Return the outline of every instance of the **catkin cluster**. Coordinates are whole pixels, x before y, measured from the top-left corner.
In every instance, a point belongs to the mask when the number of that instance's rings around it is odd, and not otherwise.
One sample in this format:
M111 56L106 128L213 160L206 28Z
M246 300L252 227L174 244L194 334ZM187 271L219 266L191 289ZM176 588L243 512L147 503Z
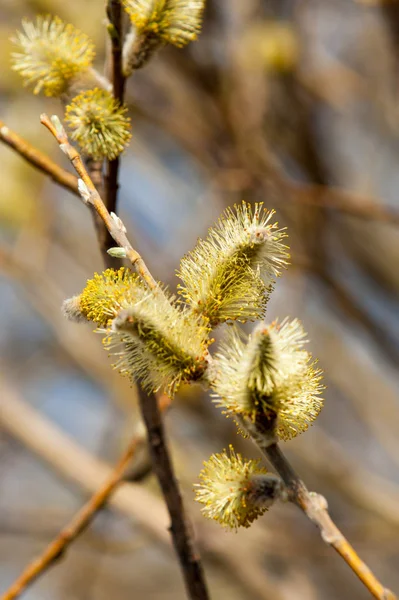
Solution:
M110 354L115 356L114 367L150 391L163 390L172 396L182 383L199 382L211 388L214 402L236 420L239 429L264 448L280 439L287 440L306 430L321 411L322 375L306 348L306 335L298 320L266 323L262 320L247 337L236 323L264 319L267 302L276 280L286 266L289 258L286 232L273 221L274 213L257 204L253 207L244 202L233 209L227 209L205 239L199 240L196 247L182 259L178 273L180 281L177 297L171 295L160 285L154 290L149 289L139 276L122 267L117 271L110 269L93 277L82 292L64 303L64 313L75 321L88 320L94 322L104 335L104 343ZM196 491L204 515L230 528L247 527L285 493L280 479L260 468L256 461L246 461L231 449L214 455L205 464ZM212 329L224 323L229 324L213 357L209 351Z
M36 21L23 20L21 29L12 39L15 49L12 55L13 69L21 75L25 85L32 87L34 94L42 93L47 96L60 98L65 108L65 120L69 128L71 138L77 143L85 157L94 161L115 160L127 146L131 138L130 123L126 108L113 95L112 84L93 67L96 47L86 34L55 16L38 16ZM146 64L155 50L168 43L181 47L196 39L200 29L205 0L123 0L123 6L131 24L130 31L127 35L123 47L124 76L128 76L136 69ZM119 36L109 23L111 35Z
M268 211L260 204L243 203L225 211L216 224L180 262L178 296L171 295L161 283L151 290L138 275L123 267L117 270L109 269L89 279L82 293L64 302L64 314L74 321L92 321L103 335L104 346L114 358L114 367L152 392L161 390L173 397L182 383L199 382L211 388L213 401L235 420L240 431L249 436L263 449L279 440L287 440L306 430L321 411L321 373L306 348L306 336L298 320L264 323L267 303L277 278L288 263L287 233L274 221L274 211ZM80 147L86 158L97 161L113 160L127 147L131 134L127 109L114 98L111 83L94 69L95 46L86 35L57 17L37 17L36 22L24 21L14 40L13 67L34 92L60 98L65 106L65 118L71 137ZM245 460L231 449L214 455L204 465L197 488L197 499L202 505L203 514L230 528L247 527L285 493L280 479L259 467L258 462ZM146 64L155 50L166 44L181 47L196 39L201 27L205 0L123 0L122 4L130 21L130 29L122 46L124 76ZM208 349L213 342L212 330L226 323L230 324L214 356ZM245 336L236 323L260 320L250 336Z

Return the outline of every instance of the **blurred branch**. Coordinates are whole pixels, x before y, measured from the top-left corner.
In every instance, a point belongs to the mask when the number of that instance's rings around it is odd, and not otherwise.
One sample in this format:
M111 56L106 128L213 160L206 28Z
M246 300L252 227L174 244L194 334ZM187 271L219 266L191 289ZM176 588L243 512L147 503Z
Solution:
M345 396L347 401L351 403L356 412L357 418L362 420L366 426L367 430L386 452L390 460L398 464L399 445L397 439L398 406L396 389L388 377L381 377L375 358L371 356L367 362L348 348L344 342L342 336L324 322L317 322L317 330L320 338L326 341L319 344L318 354L321 361L329 364L328 378ZM378 396L378 404L374 401Z
M0 120L0 141L14 150L30 164L52 179L62 187L79 196L78 186L78 182L76 177L62 168L43 153L6 126L4 122Z
M0 423L2 427L47 463L59 474L76 484L91 494L97 491L111 475L112 469L107 465L94 457L70 438L54 424L50 422L22 399L12 385L3 378L1 379L2 395L0 406ZM167 520L163 503L157 499L140 485L129 483L122 483L110 499L110 505L140 524L153 536L164 543L168 544L169 536L166 530Z
M21 398L15 388L9 382L1 379L2 399L0 406L0 426L55 470L56 475L64 477L89 493L96 493L112 476L113 470L103 462L95 458L66 435L54 424L41 415ZM167 519L164 504L140 485L122 481L107 499L109 506L139 524L153 537L169 548L170 538L167 528ZM218 558L229 575L239 581L245 590L251 590L261 599L286 600L279 590L277 582L273 584L265 574L263 567L256 565L254 560L250 568L245 567L233 546L227 547L221 538L201 519L199 524L202 532L200 539L205 552ZM167 407L161 404L161 408Z
M1 273L13 278L20 284L30 303L37 312L51 328L58 343L70 359L95 382L100 383L103 388L112 397L121 397L129 393L132 398L132 391L129 383L112 370L107 369L108 359L97 339L93 338L91 330L83 327L73 327L62 315L60 307L67 293L56 285L54 277L50 277L43 270L39 268L37 258L33 250L28 251L28 245L23 247L17 252L4 244L0 244L0 269ZM53 248L60 271L64 273L70 266L60 252ZM37 248L37 241L33 240L32 247Z
M66 133L57 117L53 119L54 124L46 114L41 115L41 122L52 134L60 145L60 149L66 154L80 177L79 190L82 199L85 204L98 213L115 242L125 251L126 256L137 271L146 283L150 289L155 290L159 289L155 280L148 269L144 261L137 251L133 249L126 235L126 229L123 223L114 213L110 214L92 181L82 161L81 157L74 147L70 144Z
M55 540L51 542L41 556L28 565L23 572L1 598L1 600L13 600L21 595L26 589L30 585L64 555L68 547L86 528L91 522L97 513L104 505L122 479L125 469L129 464L141 440L138 438L132 440L127 449L120 459L103 485L90 499L72 519L68 525L62 529Z
M324 542L332 546L359 578L375 598L382 600L396 600L396 596L382 585L352 547L332 520L328 512L328 505L326 499L322 496L313 492L309 492L303 482L295 472L279 448L278 444L274 443L263 450L266 456L283 480L287 488L289 500L297 505L319 529Z
M399 502L399 487L392 482L365 468L357 461L349 457L343 448L323 430L319 427L313 429L311 439L305 444L297 445L296 452L317 475L331 482L359 507L373 513L382 519L399 528L399 513L397 509ZM317 452L313 451L317 446Z
M346 215L362 219L369 220L391 224L397 226L399 225L399 211L383 205L371 198L367 197L341 189L312 184L295 184L296 198L300 203L320 206L334 210Z
M182 498L176 478L166 442L164 429L156 397L154 393L146 394L140 390L139 396L142 415L148 431L148 440L152 461L152 468L159 481L169 512L171 520L170 528L176 552L178 554L185 581L187 592L191 599L205 600L209 598L208 592L200 559L189 531L189 524Z

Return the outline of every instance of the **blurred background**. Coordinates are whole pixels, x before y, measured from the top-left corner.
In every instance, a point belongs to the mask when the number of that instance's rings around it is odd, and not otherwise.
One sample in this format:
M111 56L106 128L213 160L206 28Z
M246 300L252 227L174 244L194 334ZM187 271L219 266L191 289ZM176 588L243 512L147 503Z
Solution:
M288 227L293 264L277 282L266 318L298 316L309 334L310 348L326 373L325 407L313 428L282 447L307 484L327 497L334 520L387 587L399 590L399 377L399 3L368 0L208 0L202 35L184 50L165 48L128 81L126 98L132 118L133 140L122 161L119 213L128 227L129 235L154 274L175 289L178 262L225 208L243 199L276 209L279 223ZM91 326L65 322L59 309L63 299L79 291L102 263L90 214L77 198L41 175L8 148L0 145L1 177L0 216L0 593L9 586L29 560L39 554L104 478L104 466L115 463L134 431L140 429L135 390L110 367L110 362ZM257 457L255 448L236 434L234 424L222 416L199 386L182 388L165 420L177 471L202 553L213 598L283 600L369 599L369 595L343 561L322 542L315 527L292 505L277 505L249 529L230 534L202 518L192 490L203 461L231 443L247 457ZM185 594L179 569L165 529L168 522L156 482L151 475L131 485L116 507L105 508L60 562L25 593L26 600L184 599ZM96 41L98 68L104 63L106 40L103 1L0 0L0 119L69 170L69 164L39 120L41 112L63 114L59 102L31 95L10 68L11 37L23 18L51 12L81 28Z

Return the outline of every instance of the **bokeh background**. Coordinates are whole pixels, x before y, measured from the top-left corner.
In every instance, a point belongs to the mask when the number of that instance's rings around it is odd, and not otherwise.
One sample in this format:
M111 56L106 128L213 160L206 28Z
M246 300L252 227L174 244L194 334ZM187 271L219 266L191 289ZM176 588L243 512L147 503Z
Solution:
M276 284L266 318L297 316L302 320L311 340L310 347L326 374L325 407L313 428L283 448L310 488L326 495L334 520L388 588L399 591L399 403L398 399L399 331L399 3L373 0L209 0L200 40L181 51L167 47L128 81L127 98L133 124L133 140L123 158L119 211L135 244L155 275L174 289L179 258L203 235L225 207L243 199L275 208L280 224L288 227L293 263ZM105 466L114 463L140 424L135 391L110 368L110 362L91 326L67 323L60 314L61 301L80 290L89 276L103 268L90 215L78 199L36 172L8 148L0 145L0 593L6 589L29 560L40 553L103 479ZM191 491L204 459L231 443L247 456L258 456L250 443L237 436L233 423L222 416L199 387L182 388L166 418L175 464L202 553L213 598L283 600L368 599L367 592L331 548L324 545L312 524L292 505L278 505L247 530L232 534L203 519ZM60 562L26 592L26 600L184 599L184 587L171 545L165 544L167 519L156 482L152 476L126 486L117 506L105 509ZM0 119L69 169L53 139L39 123L40 112L63 114L59 102L31 95L10 68L11 36L24 17L53 13L86 31L97 43L99 69L104 62L106 40L104 3L97 0L0 0Z

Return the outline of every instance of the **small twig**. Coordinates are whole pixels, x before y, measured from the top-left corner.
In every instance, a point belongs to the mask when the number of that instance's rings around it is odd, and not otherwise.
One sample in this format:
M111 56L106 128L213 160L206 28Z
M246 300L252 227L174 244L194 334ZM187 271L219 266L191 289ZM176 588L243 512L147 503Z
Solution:
M154 290L160 289L148 269L144 261L137 251L133 249L126 235L126 229L122 221L113 213L110 214L92 181L84 165L80 155L77 151L70 143L67 134L56 116L51 120L45 113L41 117L41 122L51 132L58 142L62 151L66 154L74 167L80 178L79 183L79 192L84 203L93 209L98 213L115 242L124 250L126 256L137 271L149 287Z
M120 104L124 103L125 79L122 69L123 24L123 11L120 0L108 0L107 9L107 14L110 24L111 54L111 61L113 92L115 98ZM105 202L107 209L111 212L116 212L117 208L118 180L120 161L119 156L111 161L106 161L105 196Z
M182 498L176 478L165 438L165 433L159 408L155 394L139 394L142 415L147 429L153 472L157 477L165 499L171 520L170 529L175 549L180 561L181 568L184 576L187 592L190 598L194 600L207 600L209 597L200 559L193 542L189 529L189 525Z
M139 438L132 440L125 452L104 484L90 499L72 519L68 524L48 546L41 556L30 563L19 577L5 593L0 600L13 600L18 597L40 576L59 560L73 541L84 531L94 518L98 511L103 507L107 500L121 480L125 470L129 464L141 440Z
M308 491L304 483L295 472L279 448L278 444L274 443L263 449L264 453L284 482L287 488L289 500L297 505L319 529L323 540L335 549L375 598L382 600L396 600L396 596L382 585L368 567L360 558L356 552L332 520L328 512L328 505L326 499L321 495Z
M113 239L100 216L95 210L92 210L94 223L97 235L98 245L106 268L113 268L115 265L114 259L108 254L107 250L113 246ZM100 196L102 197L104 190L103 161L95 161L87 158L86 163L88 173L94 185L98 191Z
M30 164L49 177L55 182L64 188L78 196L80 196L78 189L78 181L75 176L62 168L41 151L32 145L9 128L4 122L0 120L0 140L15 151Z

